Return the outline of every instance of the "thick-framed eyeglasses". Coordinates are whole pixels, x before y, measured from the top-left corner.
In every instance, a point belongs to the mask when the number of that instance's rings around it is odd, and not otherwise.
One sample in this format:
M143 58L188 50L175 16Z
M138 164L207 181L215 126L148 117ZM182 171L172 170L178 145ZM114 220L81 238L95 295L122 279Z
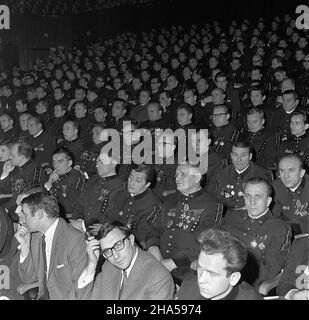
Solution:
M118 251L118 252L124 249L125 245L125 240L129 238L130 235L129 235L124 238L116 242L112 248L105 249L102 253L103 257L107 259L111 257L113 254L113 250Z

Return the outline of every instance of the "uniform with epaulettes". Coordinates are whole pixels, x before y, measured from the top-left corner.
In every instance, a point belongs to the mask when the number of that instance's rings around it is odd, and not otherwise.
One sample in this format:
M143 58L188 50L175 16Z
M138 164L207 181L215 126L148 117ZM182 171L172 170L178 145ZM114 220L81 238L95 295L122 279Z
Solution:
M283 184L280 178L276 179L272 184L274 191L274 206L272 210L275 216L281 217L286 221L291 224L294 236L301 233L309 233L309 175L304 175L300 184L294 192L292 191Z
M31 159L21 166L22 167L15 166L13 170L9 175L9 176L0 182L0 194L7 194L11 193L17 196L21 192L25 185L32 183L42 185L46 182L47 178L45 171L34 161Z
M83 186L85 182L85 178L83 174L79 171L72 168L69 172L59 176L58 180L53 182L52 186L49 191L57 198L59 204L61 215L64 217L75 219L75 215L74 208L79 197Z
M290 226L280 219L274 216L269 210L259 218L253 219L249 216L247 210L241 210L235 211L224 218L221 228L239 238L246 246L249 249L249 253L246 266L242 271L242 275L245 281L257 285L264 281L271 280L278 274L279 274L285 263L290 248L291 234Z
M118 200L116 196L124 187L124 182L116 175L105 177L103 178L97 175L93 175L87 182L84 186L77 200L76 205L74 211L74 218L80 218L84 220L86 227L96 223L103 223L108 220L111 220L114 214L117 209L117 202Z
M155 228L153 232L147 235L146 244L147 248L154 246L159 246L163 259L171 258L178 268L173 271L175 279L182 279L187 271L190 269L190 265L193 260L197 259L199 252L199 245L196 240L199 233L208 228L217 227L221 219L221 207L216 200L202 189L188 195L177 192L167 197L164 201L162 206L162 210L158 213L154 223Z
M238 131L233 125L230 123L222 127L212 129L213 145L213 151L217 153L222 159L229 159L231 150L232 150L232 144L237 140L239 132Z
M111 217L111 220L115 220L120 221L124 223L131 229L137 240L140 245L144 248L145 244L145 239L146 235L153 231L153 226L152 222L161 206L161 202L153 192L149 188L142 193L134 196L133 196L127 191L123 191L119 192L116 196L118 209L114 213Z
M256 164L263 167L267 169L271 169L274 167L276 159L277 150L275 146L276 142L275 135L274 137L273 133L264 128L263 128L257 132L251 132L247 131L243 133L243 139L247 141L252 147L254 151L254 158Z
M276 135L276 145L278 145L279 147L280 142L284 141L291 137L292 136L290 126L291 119L294 113L300 111L304 111L298 106L293 112L289 113L286 112L282 107L276 111L273 115L271 123L271 126L270 126L275 133Z
M257 177L262 178L270 182L272 179L272 173L250 161L248 168L244 172L238 173L232 163L226 167L217 175L216 180L216 184L215 186L211 184L208 187L209 192L215 194L218 201L224 204L227 208L232 209L238 209L243 208L245 204L243 196L243 185L248 179Z
M0 181L0 194L13 194L13 198L9 198L11 199L3 205L8 209L9 213L14 220L18 221L18 217L15 213L16 205L16 199L17 195L21 192L26 185L31 184L37 184L43 186L47 179L45 170L34 161L31 159L20 167L16 166L10 174L4 180Z
M286 140L282 142L279 148L278 155L278 162L283 156L287 155L296 154L300 156L302 160L304 165L307 169L309 161L309 137L304 134L304 135L297 137L293 135L293 136Z
M0 138L0 144L5 144L12 143L17 141L18 133L18 131L14 128L11 129L5 132L1 133Z

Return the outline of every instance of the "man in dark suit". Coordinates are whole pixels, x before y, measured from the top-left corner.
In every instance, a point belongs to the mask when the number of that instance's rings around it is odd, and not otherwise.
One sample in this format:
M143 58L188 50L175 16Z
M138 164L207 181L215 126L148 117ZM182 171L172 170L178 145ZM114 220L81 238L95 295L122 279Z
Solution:
M119 222L108 222L103 224L98 233L97 240L89 237L87 245L88 264L78 281L79 295L79 299L106 300L167 300L172 298L174 291L174 284L171 275L165 267L150 254L140 249L135 243L135 237L123 223ZM99 256L99 247L102 251L102 255L106 260L102 267L102 271L96 278L95 282L93 283L96 267Z
M19 215L22 226L19 226L15 236L20 245L21 253L20 251L19 271L22 281L26 283L32 283L38 281L39 289L38 299L49 299L54 300L75 299L77 286L77 281L85 267L87 262L86 244L83 234L68 224L61 218L59 218L59 207L55 197L44 192L40 192L31 195L25 198L21 201L22 207L22 211Z
M244 282L240 282L241 274L241 270L245 267L247 256L247 250L244 245L238 239L227 232L212 229L208 229L200 234L199 241L201 248L198 260L197 273L188 274L184 280L175 298L178 300L260 300L262 299L254 288Z

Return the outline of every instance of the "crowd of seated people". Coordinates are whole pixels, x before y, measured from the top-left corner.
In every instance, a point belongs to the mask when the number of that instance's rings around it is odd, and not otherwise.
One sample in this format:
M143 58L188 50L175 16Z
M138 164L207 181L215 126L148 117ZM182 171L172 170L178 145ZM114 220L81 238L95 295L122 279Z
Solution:
M261 299L264 294L277 295L282 299L309 299L308 275L309 213L309 140L307 132L309 125L309 55L308 34L297 29L294 20L287 14L269 21L232 21L226 28L217 22L190 26L178 25L139 33L125 32L113 38L68 51L61 47L54 48L46 61L39 61L32 70L23 73L18 67L1 72L0 79L0 231L0 263L9 267L11 287L2 289L0 296L10 299L179 299ZM265 293L267 284L277 284L277 288ZM116 140L116 148L110 148Z
M94 0L96 1L87 0L83 1L79 0L67 0L63 1L53 0L35 0L31 1L19 0L6 0L2 3L8 6L12 14L21 15L31 14L32 15L53 15L51 16L60 15L93 12L93 11L113 8L117 8L123 6L131 6L142 5L156 1L154 0Z

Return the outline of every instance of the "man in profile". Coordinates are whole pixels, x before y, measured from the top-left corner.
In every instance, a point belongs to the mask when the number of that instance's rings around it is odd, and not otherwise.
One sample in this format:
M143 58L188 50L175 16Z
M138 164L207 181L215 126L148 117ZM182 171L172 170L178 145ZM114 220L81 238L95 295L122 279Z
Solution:
M199 240L201 248L198 260L197 277L195 272L191 272L183 282L176 296L176 300L258 300L262 299L254 288L245 282L240 282L241 275L241 271L245 266L247 258L247 250L243 243L229 233L213 229L209 229L200 233Z

